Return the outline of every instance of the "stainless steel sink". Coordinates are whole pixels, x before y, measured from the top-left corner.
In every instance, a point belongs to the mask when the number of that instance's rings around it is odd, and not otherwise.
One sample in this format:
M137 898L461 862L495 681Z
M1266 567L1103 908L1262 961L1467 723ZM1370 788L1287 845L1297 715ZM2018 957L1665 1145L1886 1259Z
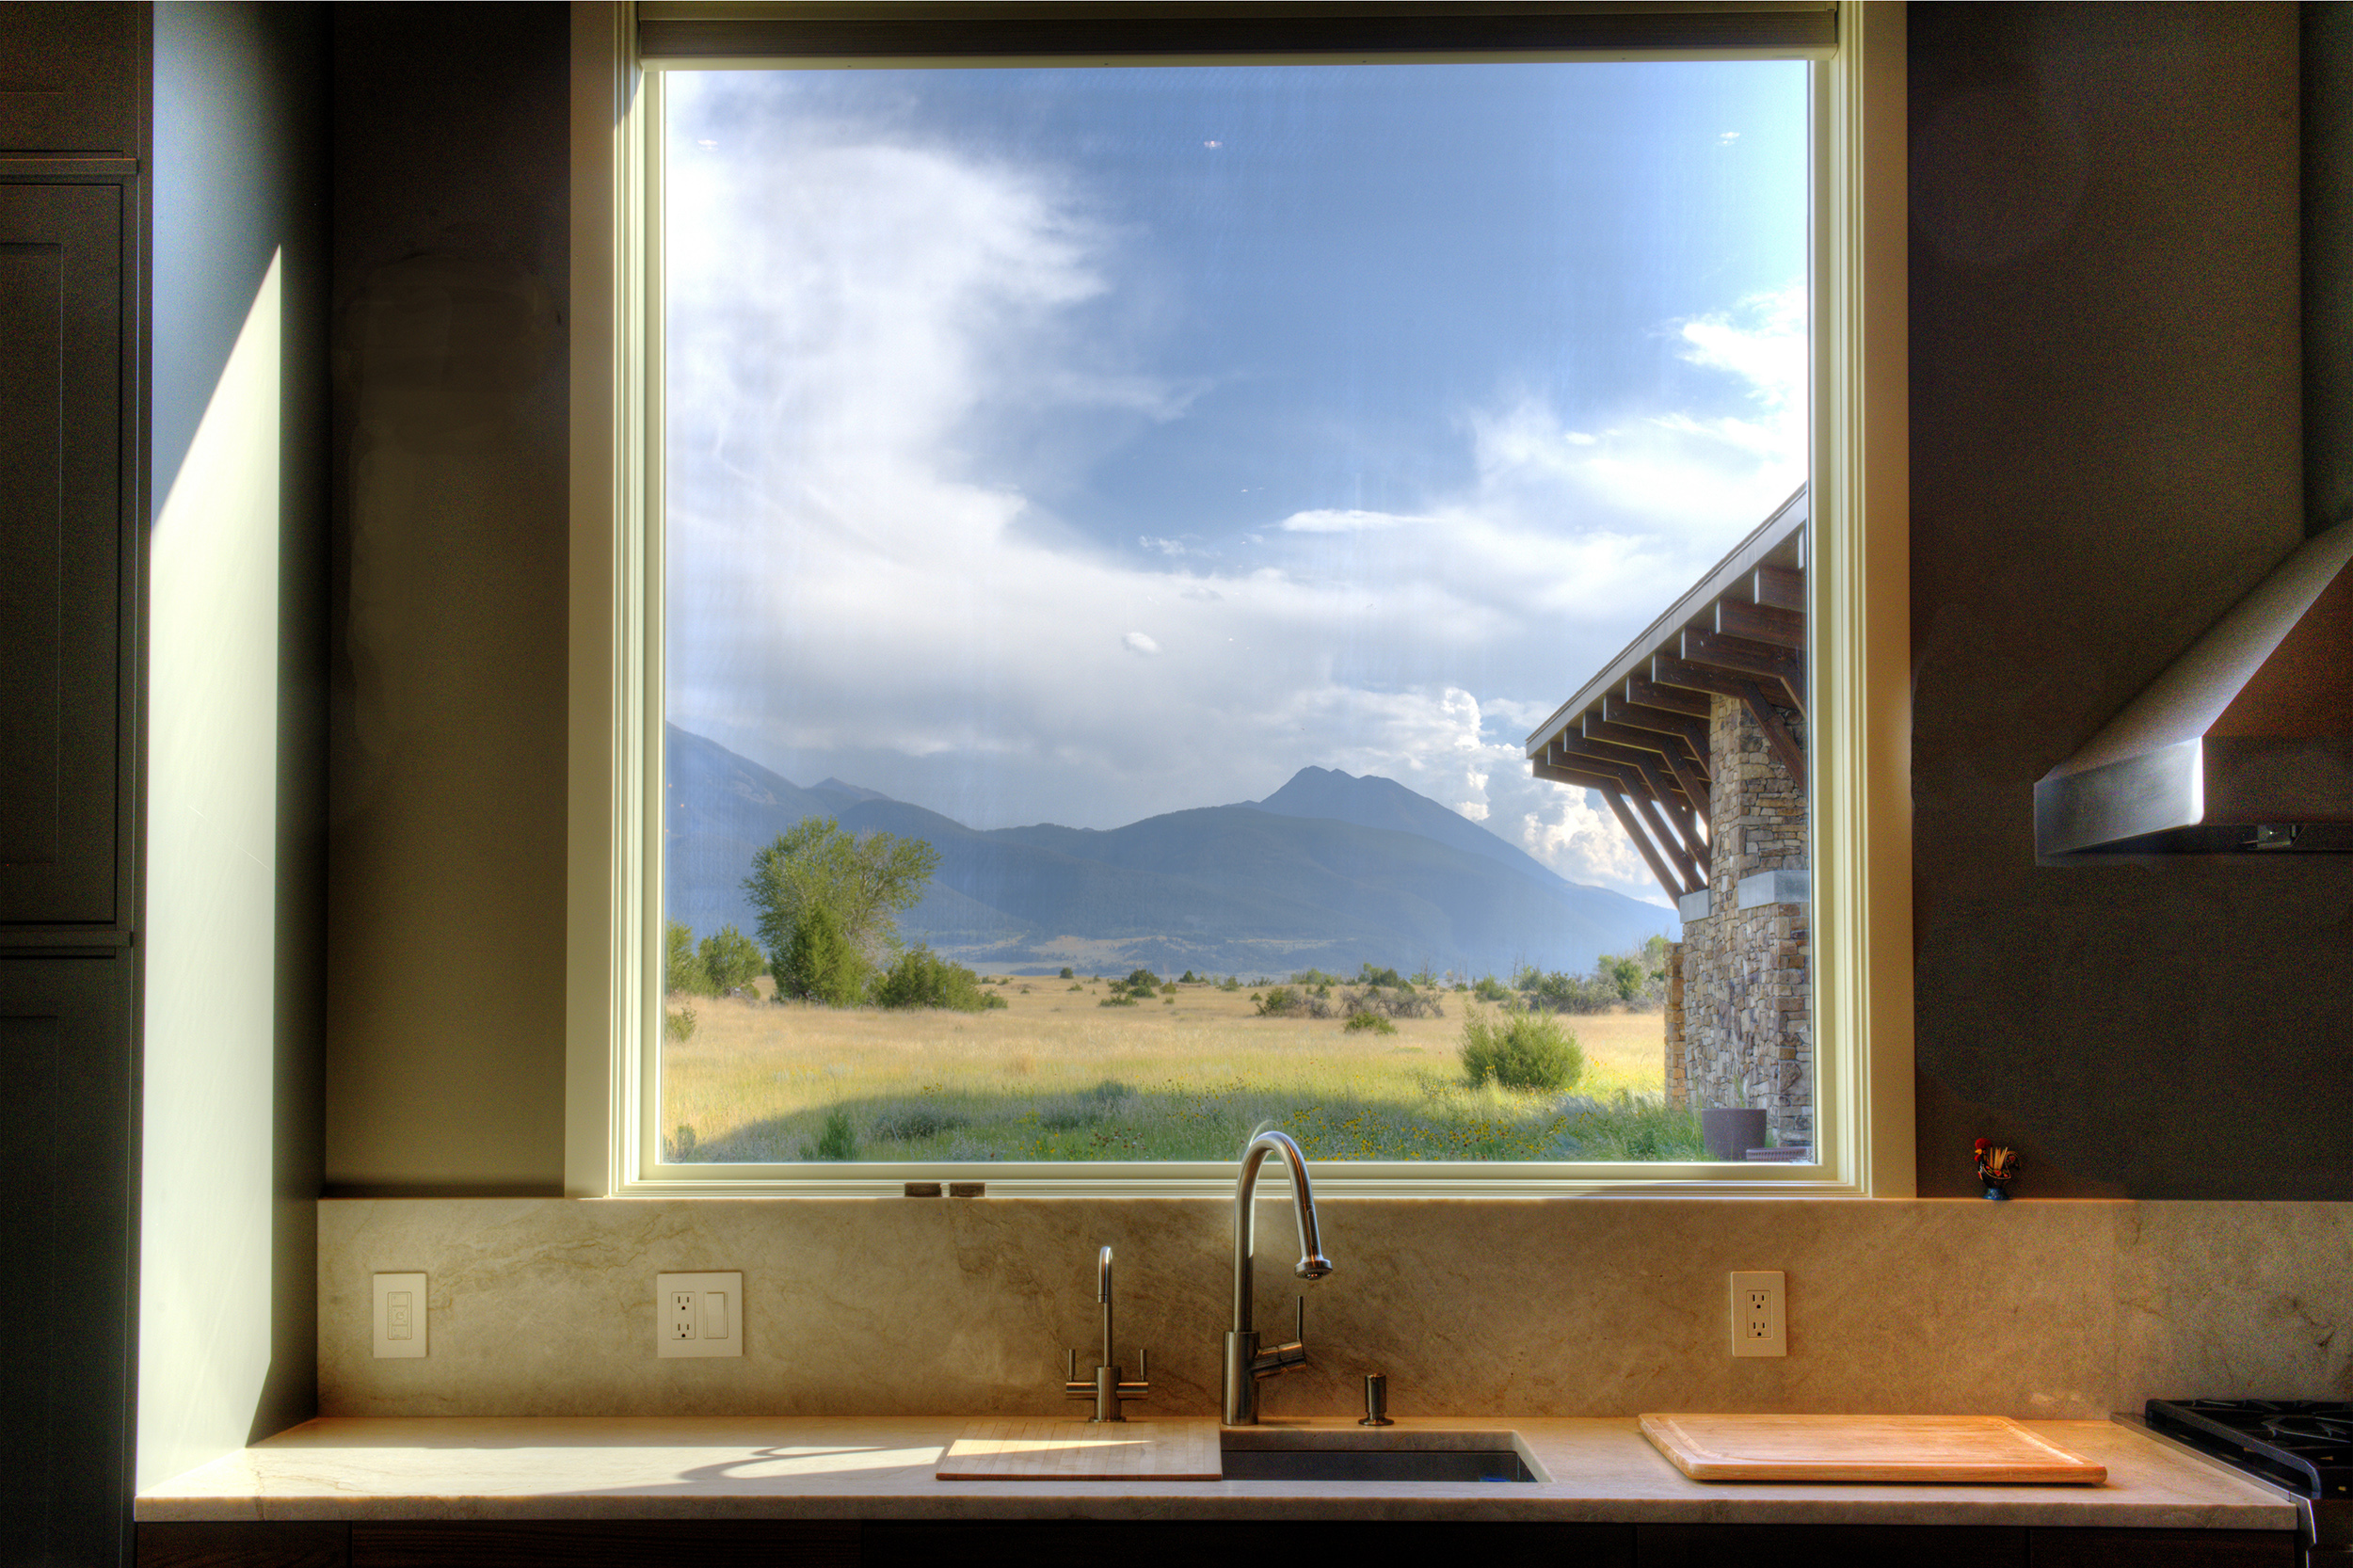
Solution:
M1347 1432L1329 1431L1288 1432L1260 1428L1225 1432L1222 1459L1224 1479L1230 1480L1293 1480L1397 1482L1531 1482L1548 1480L1512 1432Z

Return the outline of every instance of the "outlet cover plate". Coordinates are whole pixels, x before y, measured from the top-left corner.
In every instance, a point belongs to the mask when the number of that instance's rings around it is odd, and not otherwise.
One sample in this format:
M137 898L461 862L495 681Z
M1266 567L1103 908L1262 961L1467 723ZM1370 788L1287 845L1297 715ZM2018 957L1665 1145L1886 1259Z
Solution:
M1732 1352L1735 1357L1781 1357L1786 1354L1785 1275L1780 1271L1734 1272L1730 1274Z
M373 1276L373 1352L376 1358L421 1358L427 1355L426 1273L377 1273Z
M741 1357L744 1335L743 1277L740 1272L657 1274L654 1317L658 1358Z

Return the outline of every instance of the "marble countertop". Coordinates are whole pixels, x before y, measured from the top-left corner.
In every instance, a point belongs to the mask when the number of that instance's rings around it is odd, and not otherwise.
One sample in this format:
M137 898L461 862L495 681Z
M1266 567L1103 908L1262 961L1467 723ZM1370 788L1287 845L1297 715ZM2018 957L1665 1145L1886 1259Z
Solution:
M937 1481L933 1467L968 1420L962 1416L697 1417L330 1417L315 1419L140 1494L136 1520L588 1519L600 1518L1380 1518L1716 1523L1868 1522L1910 1524L2293 1529L2297 1511L2281 1495L2114 1421L2074 1420L2025 1423L2052 1441L2108 1467L2103 1487L1694 1482L1671 1466L1628 1418L1402 1418L1397 1431L1513 1432L1552 1480L1527 1484L1261 1481ZM1361 1431L1346 1418L1273 1421L1252 1431L1252 1446L1335 1446Z

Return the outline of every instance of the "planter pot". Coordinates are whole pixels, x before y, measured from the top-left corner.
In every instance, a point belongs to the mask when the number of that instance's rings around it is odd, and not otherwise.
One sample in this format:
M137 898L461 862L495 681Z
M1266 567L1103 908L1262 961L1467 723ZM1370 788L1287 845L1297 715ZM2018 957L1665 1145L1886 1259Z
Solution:
M1706 1108L1702 1111L1703 1134L1709 1160L1745 1161L1748 1149L1765 1146L1768 1112L1760 1109Z

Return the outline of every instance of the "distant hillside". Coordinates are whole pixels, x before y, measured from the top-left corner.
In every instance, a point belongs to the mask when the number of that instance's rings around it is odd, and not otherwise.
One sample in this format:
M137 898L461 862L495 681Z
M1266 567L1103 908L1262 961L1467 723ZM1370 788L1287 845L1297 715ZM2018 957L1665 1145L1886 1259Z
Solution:
M1308 966L1353 971L1360 963L1504 975L1518 962L1575 970L1674 925L1673 913L1606 890L1570 884L1483 828L1390 780L1307 769L1265 801L1169 813L1107 831L1042 825L977 832L936 813L834 779L807 790L700 737L668 726L664 891L669 914L704 935L728 920L749 932L753 917L739 887L756 849L808 814L833 815L848 828L921 837L941 850L942 865L925 900L900 921L902 932L978 968L1046 972L1064 963L1090 974L1131 968L1272 975Z

